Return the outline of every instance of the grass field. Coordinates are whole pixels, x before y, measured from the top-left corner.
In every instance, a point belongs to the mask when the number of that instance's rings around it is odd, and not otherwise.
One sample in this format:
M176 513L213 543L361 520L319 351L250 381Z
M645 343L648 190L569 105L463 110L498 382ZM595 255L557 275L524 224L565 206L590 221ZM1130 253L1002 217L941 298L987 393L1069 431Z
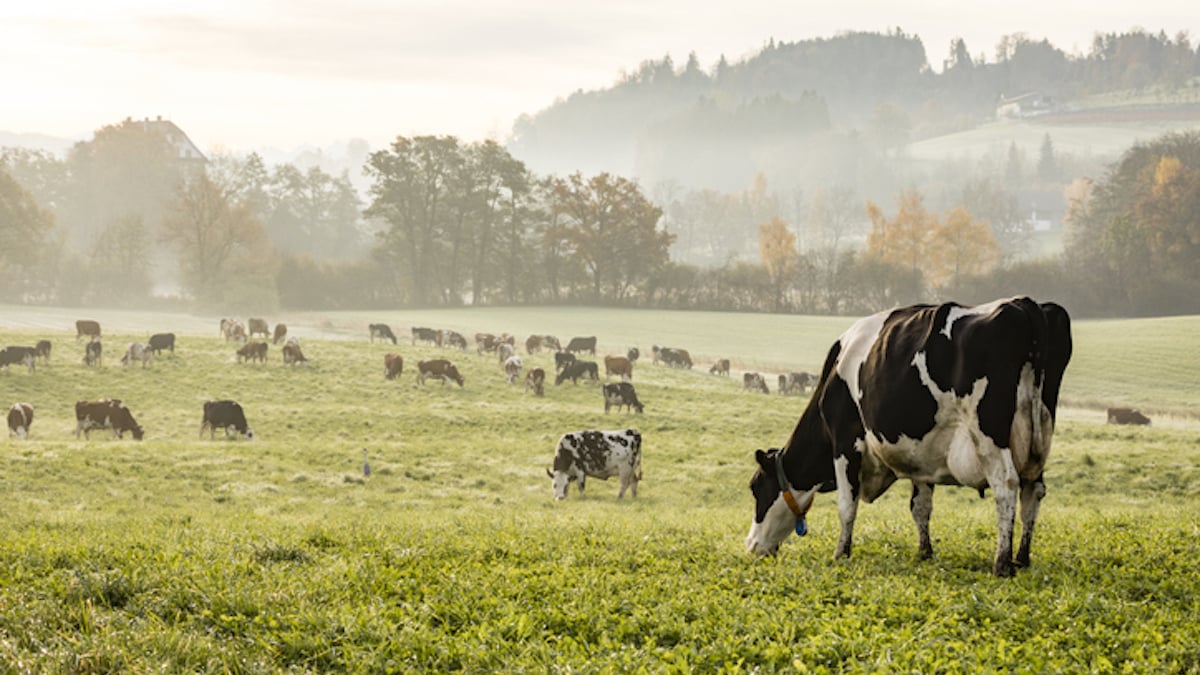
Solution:
M828 345L850 319L554 308L327 314L283 317L303 340L309 368L286 368L273 347L268 364L235 364L231 347L216 337L216 318L3 307L0 313L0 344L55 343L50 366L0 373L4 395L38 406L30 440L6 440L0 460L0 669L8 672L535 671L542 672L839 671L1200 672L1196 561L1200 556L1200 369L1194 337L1200 318L1075 323L1076 353L1064 386L1065 410L1055 442L1032 567L1009 581L989 576L995 529L993 504L966 490L939 489L933 519L935 559L920 563L903 485L860 511L854 558L833 563L837 510L830 495L817 499L807 538L786 543L777 559L753 560L741 548L753 508L747 488L753 451L785 440L806 400L741 392L740 370L816 369ZM657 343L687 347L703 361L725 355L738 364L731 379L640 364L633 375L646 415L605 414L595 386L550 385L541 400L506 384L495 357L457 354L467 386L416 385L412 364L444 350L366 342L367 321L493 332L598 335L601 353ZM636 426L645 436L644 479L637 499L616 500L616 482L591 481L586 496L554 502L546 472L557 437L566 430ZM122 398L147 431L143 442L74 438L73 401L104 396ZM228 397L242 401L257 441L198 438L202 401ZM146 369L119 367L119 344L165 329L181 333L177 351ZM105 325L105 367L85 369L71 326L75 318L97 318ZM1133 404L1157 417L1150 429L1104 426L1099 407ZM398 381L384 381L382 355L390 350L405 355L406 370ZM360 471L364 447L374 470L368 479ZM553 371L549 354L526 359Z

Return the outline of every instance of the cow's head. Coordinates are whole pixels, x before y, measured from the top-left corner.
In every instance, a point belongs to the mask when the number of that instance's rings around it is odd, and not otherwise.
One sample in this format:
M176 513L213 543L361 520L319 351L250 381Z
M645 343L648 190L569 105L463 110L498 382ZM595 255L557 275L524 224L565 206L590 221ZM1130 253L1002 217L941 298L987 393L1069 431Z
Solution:
M566 498L569 484L577 478L571 472L566 470L558 470L552 471L548 468L546 472L548 476L553 482L554 495L556 500L562 500Z
M139 441L143 440L144 434L144 429L140 426L136 425L132 427L131 432L134 440L138 440Z
M783 474L781 450L774 448L768 451L756 450L755 457L759 466L750 483L750 488L755 500L755 509L752 524L745 543L748 552L760 556L773 555L792 531L802 532L803 528L798 528L811 505L819 488L815 487L808 491L794 490ZM790 496L790 500L784 496L785 492Z

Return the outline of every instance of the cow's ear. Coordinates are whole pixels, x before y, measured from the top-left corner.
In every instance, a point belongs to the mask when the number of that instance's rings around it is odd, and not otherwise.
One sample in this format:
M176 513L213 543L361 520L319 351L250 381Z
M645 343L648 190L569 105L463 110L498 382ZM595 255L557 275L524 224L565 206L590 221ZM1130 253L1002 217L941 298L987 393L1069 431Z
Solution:
M755 457L758 464L765 470L773 467L773 463L768 454L761 449L755 451Z

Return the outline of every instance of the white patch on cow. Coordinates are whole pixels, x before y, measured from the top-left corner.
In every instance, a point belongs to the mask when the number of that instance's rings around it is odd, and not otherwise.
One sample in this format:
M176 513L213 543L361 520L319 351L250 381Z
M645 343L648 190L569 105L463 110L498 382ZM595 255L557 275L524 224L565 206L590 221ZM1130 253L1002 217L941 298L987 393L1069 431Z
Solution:
M1003 298L984 304L971 307L952 307L948 313L945 325L940 332L948 339L952 339L952 326L958 319L969 316L975 316L989 314L993 312L1001 305L1011 302L1014 298Z
M838 359L836 372L846 383L852 398L859 407L861 417L861 402L863 393L859 379L861 367L868 355L870 349L877 339L887 318L891 312L885 311L861 319L853 324L839 339L842 347Z
M745 543L747 551L755 555L764 556L775 554L780 546L795 529L798 519L787 504L780 493L767 511L761 523L753 521ZM818 491L819 486L807 491L798 491L792 488L791 493L801 511L805 512L809 509Z

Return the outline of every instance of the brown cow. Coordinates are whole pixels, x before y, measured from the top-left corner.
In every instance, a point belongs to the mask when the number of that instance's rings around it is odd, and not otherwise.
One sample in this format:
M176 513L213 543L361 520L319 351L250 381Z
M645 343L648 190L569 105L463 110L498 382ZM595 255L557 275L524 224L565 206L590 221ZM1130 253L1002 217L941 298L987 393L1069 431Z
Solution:
M404 360L400 354L392 353L388 353L384 355L385 371L385 379L392 380L402 374Z
M272 343L277 344L284 341L287 335L288 330L286 325L283 323L277 323L274 328Z
M729 376L730 372L730 359L719 359L714 363L709 372L718 375Z
M101 399L97 401L78 401L75 406L77 421L76 438L83 432L85 439L89 438L90 430L109 428L113 430L116 438L122 438L125 431L130 431L135 440L142 440L144 435L144 429L137 424L128 408L118 399Z
M282 358L285 365L294 365L299 364L304 365L307 361L302 352L298 341L289 340L282 348ZM265 342L262 346L266 347Z
M457 382L460 387L464 386L464 379L453 362L443 359L434 359L432 360L423 360L418 363L418 371L417 382L424 385L426 377L440 377L443 381L443 386L450 380Z
M76 340L78 343L79 338L85 335L95 338L99 338L101 333L100 325L97 321L91 320L76 320L77 333Z
M1124 407L1107 408L1107 423L1111 424L1126 425L1150 425L1151 421L1149 418L1136 409Z
M254 341L256 342L249 342L238 349L236 353L238 362L247 361L256 361L265 362L267 357L268 345L266 342Z
M544 386L546 375L545 370L539 367L529 369L526 375L526 390L533 389L536 396L544 396Z
M44 364L48 365L48 363L52 347L52 343L48 340L41 340L36 343L34 350L35 356L42 357Z
M7 421L10 432L10 437L14 435L19 438L26 438L33 418L34 410L32 405L28 403L15 403L10 409L7 416Z
M248 336L251 337L260 334L265 338L270 336L269 324L265 319L259 318L248 318Z
M610 377L614 374L620 376L622 380L632 380L632 363L627 357L607 355L604 359L606 379Z
M542 345L542 336L538 335L529 335L525 342L525 347L528 354L533 354L541 349Z

